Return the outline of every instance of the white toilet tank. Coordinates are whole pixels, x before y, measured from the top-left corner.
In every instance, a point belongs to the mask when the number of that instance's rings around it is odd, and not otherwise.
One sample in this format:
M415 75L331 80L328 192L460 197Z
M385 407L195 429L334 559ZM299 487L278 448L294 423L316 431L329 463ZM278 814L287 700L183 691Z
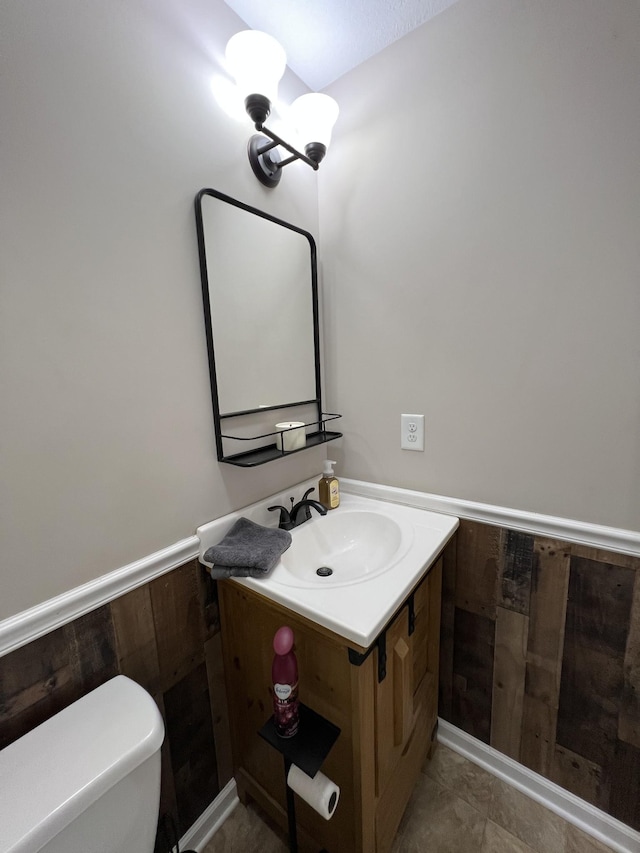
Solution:
M125 676L117 676L60 712L0 752L0 853L151 853L154 847L160 794L160 749L164 735L163 721L154 701L144 689Z

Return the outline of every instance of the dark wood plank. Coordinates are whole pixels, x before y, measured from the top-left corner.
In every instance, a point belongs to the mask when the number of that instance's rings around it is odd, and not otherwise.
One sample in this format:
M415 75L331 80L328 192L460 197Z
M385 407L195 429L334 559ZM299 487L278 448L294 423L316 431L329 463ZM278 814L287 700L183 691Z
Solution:
M557 743L607 769L612 761L618 737L618 712L623 686L623 663L630 620L631 604L635 574L632 570L579 557L571 559L571 563L557 729Z
M529 614L529 605L533 556L534 537L529 534L510 530L506 530L503 538L504 544L500 562L500 595L498 601L501 606L525 615Z
M167 736L169 743L174 778L179 821L180 834L185 832L219 793L215 751L206 666L202 663L164 694Z
M602 653L618 657L623 656L629 631L631 607L635 574L633 570L610 563L594 561L572 555L568 601L573 613L573 622L572 629L576 636L589 647Z
M457 536L453 536L443 553L442 597L441 608L440 651L439 670L439 712L445 719L450 719L452 711L453 671L455 612L455 590L456 568Z
M118 670L115 635L111 614L110 605L104 605L76 619L64 628L70 650L70 658L80 695L84 695L118 674Z
M502 550L503 531L499 528L465 520L462 520L457 533L456 592L456 607L467 612L471 612L494 620L498 588L500 558Z
M621 698L618 729L618 736L620 740L640 749L640 571L635 571L635 578L630 620L630 624L623 665L623 689Z
M205 642L205 656L211 705L212 721L216 753L218 778L221 789L233 777L233 765L229 719L229 710L226 696L221 636L219 632Z
M118 673L115 649L115 638L108 604L44 636L0 659L0 748L4 747Z
M217 582L212 579L205 567L196 560L193 564L198 585L205 639L208 639L220 631L220 618L218 596Z
M604 771L602 767L563 747L556 745L549 778L554 782L600 809L607 811L609 806L610 794L610 778Z
M153 613L158 656L161 691L164 693L204 662L204 630L197 576L193 561L182 566L156 579L149 584Z
M527 648L526 692L530 696L547 704L554 709L558 708L564 637L571 553L566 543L536 536L534 543L531 586L529 631Z
M593 561L631 569L636 572L640 571L640 557L609 551L591 546L575 543L571 543L571 554L577 558L584 558Z
M622 661L615 661L610 657L571 642L565 644L565 650L556 735L557 743L598 764L608 768L612 760L617 738L618 719L617 706L622 688Z
M159 817L161 822L164 815L170 815L178 827L178 812L175 785L175 777L172 764L169 738L167 732L166 711L162 694L158 694L153 697L157 704L163 718L165 727L165 736L161 750L161 786L159 810ZM167 847L160 823L159 822L157 844L155 848L158 853L166 851Z
M455 725L486 743L490 743L494 652L495 621L480 615L456 608L455 623L453 696L451 722Z
M76 682L68 644L64 628L60 628L0 658L0 750L65 707L79 697L79 690Z
M154 696L160 689L159 663L149 584L133 590L110 603L116 638L116 646L120 671L144 687Z
M611 775L611 791L609 811L611 815L627 824L636 830L640 830L640 750L628 744L617 741Z

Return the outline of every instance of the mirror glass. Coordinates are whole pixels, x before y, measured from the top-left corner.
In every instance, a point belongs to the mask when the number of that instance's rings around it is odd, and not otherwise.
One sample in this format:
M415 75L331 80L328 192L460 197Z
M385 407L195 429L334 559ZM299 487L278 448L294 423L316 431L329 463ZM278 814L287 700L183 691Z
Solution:
M317 350L315 244L311 234L212 190L201 190L196 200L197 223L214 403L219 417L316 400L319 396L316 358Z

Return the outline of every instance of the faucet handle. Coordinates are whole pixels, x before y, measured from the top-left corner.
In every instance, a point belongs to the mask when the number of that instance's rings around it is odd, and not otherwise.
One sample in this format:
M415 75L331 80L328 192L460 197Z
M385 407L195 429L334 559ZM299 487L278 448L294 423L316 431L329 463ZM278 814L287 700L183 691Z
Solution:
M308 500L310 494L316 489L313 486L304 493L303 497L300 502L301 504ZM304 520L311 520L311 513L310 508L307 504L304 508Z
M289 530L291 526L291 520L289 511L283 506L279 505L273 505L275 506L268 507L268 511L280 511L279 523L278 525L280 529Z

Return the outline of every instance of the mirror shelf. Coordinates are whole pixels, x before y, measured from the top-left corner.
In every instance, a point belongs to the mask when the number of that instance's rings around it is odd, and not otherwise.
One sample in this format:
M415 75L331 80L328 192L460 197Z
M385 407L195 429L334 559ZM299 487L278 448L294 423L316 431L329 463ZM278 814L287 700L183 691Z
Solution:
M222 457L219 461L241 467L253 467L277 460L336 439L341 437L343 433L325 430L307 434L305 446L291 451L284 451L275 444L270 444L259 448Z

